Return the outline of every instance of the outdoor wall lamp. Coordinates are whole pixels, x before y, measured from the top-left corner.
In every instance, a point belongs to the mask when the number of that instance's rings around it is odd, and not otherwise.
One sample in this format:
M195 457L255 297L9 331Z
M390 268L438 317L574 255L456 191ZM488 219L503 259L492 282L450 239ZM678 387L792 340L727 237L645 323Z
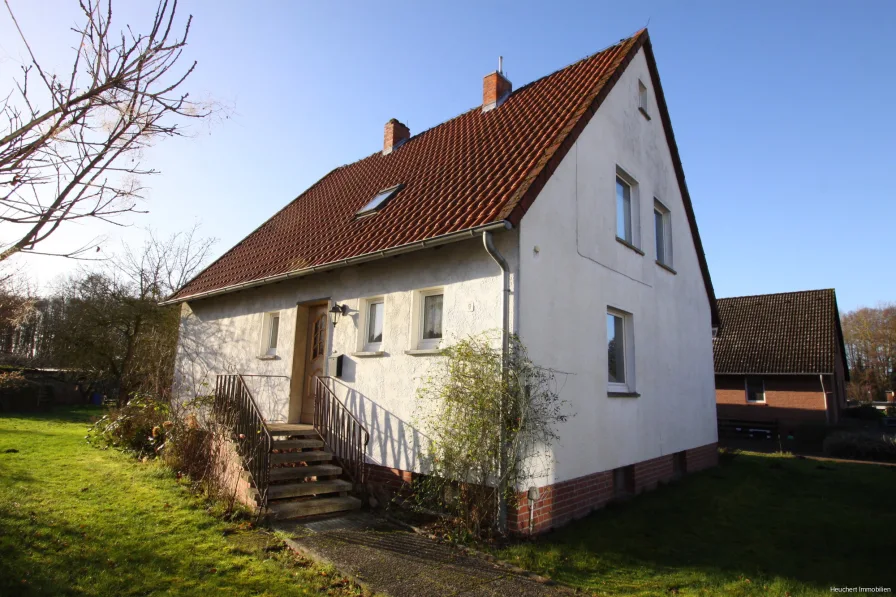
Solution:
M332 317L332 322L335 327L338 320L339 316L343 316L347 314L348 306L344 304L343 305L335 304L332 307L329 311Z

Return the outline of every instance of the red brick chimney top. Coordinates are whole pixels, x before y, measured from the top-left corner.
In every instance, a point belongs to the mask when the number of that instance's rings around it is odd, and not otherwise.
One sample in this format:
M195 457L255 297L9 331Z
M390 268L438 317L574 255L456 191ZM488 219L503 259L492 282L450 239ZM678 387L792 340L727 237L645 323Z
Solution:
M504 75L502 71L496 71L484 77L483 84L483 111L488 111L497 107L501 104L512 91L512 84Z
M402 143L410 138L410 132L407 126L396 119L392 118L385 125L383 153L385 155L390 153Z

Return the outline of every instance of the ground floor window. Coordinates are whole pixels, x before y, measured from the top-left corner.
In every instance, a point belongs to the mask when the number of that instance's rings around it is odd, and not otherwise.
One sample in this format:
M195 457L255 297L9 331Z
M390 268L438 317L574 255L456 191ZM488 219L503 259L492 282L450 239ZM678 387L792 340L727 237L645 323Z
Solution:
M613 392L634 392L633 373L633 367L634 355L632 318L631 314L619 310L608 308L606 317L607 333L607 357L608 391Z

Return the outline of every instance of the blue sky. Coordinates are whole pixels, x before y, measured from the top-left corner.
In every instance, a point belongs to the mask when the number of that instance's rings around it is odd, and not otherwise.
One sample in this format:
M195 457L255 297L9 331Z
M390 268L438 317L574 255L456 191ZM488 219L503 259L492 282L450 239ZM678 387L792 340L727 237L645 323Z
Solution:
M181 1L180 12L195 16L187 56L200 62L188 88L197 96L215 98L233 106L230 119L193 129L192 137L165 141L145 154L145 162L163 173L148 180L147 214L128 218L125 230L107 225L72 225L56 242L70 244L97 234L108 234L110 252L122 238L139 239L147 225L165 233L185 229L198 219L205 234L220 238L215 254L225 251L329 170L380 149L384 122L395 116L418 133L480 103L482 79L503 55L506 72L516 88L604 47L648 25L712 276L718 297L829 287L836 288L841 311L896 298L896 278L888 273L896 214L892 176L896 166L896 121L890 116L896 83L892 61L896 53L896 2L616 2L398 3ZM62 65L72 39L65 30L76 20L75 0L10 0L23 26L46 61ZM21 53L0 17L0 77L4 90ZM30 257L27 269L43 284L76 265L59 259ZM147 3L118 2L118 24L145 19Z

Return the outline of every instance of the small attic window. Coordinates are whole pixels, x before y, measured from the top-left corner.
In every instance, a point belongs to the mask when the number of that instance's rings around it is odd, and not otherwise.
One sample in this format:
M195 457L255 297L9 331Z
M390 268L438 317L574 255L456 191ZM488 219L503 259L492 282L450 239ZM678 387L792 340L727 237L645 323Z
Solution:
M373 199L356 213L356 217L361 217L371 215L377 212L392 198L403 188L404 184L399 184L392 187L379 191Z
M638 94L639 110L646 119L650 121L650 116L648 110L648 95L646 87L640 79L638 82Z

